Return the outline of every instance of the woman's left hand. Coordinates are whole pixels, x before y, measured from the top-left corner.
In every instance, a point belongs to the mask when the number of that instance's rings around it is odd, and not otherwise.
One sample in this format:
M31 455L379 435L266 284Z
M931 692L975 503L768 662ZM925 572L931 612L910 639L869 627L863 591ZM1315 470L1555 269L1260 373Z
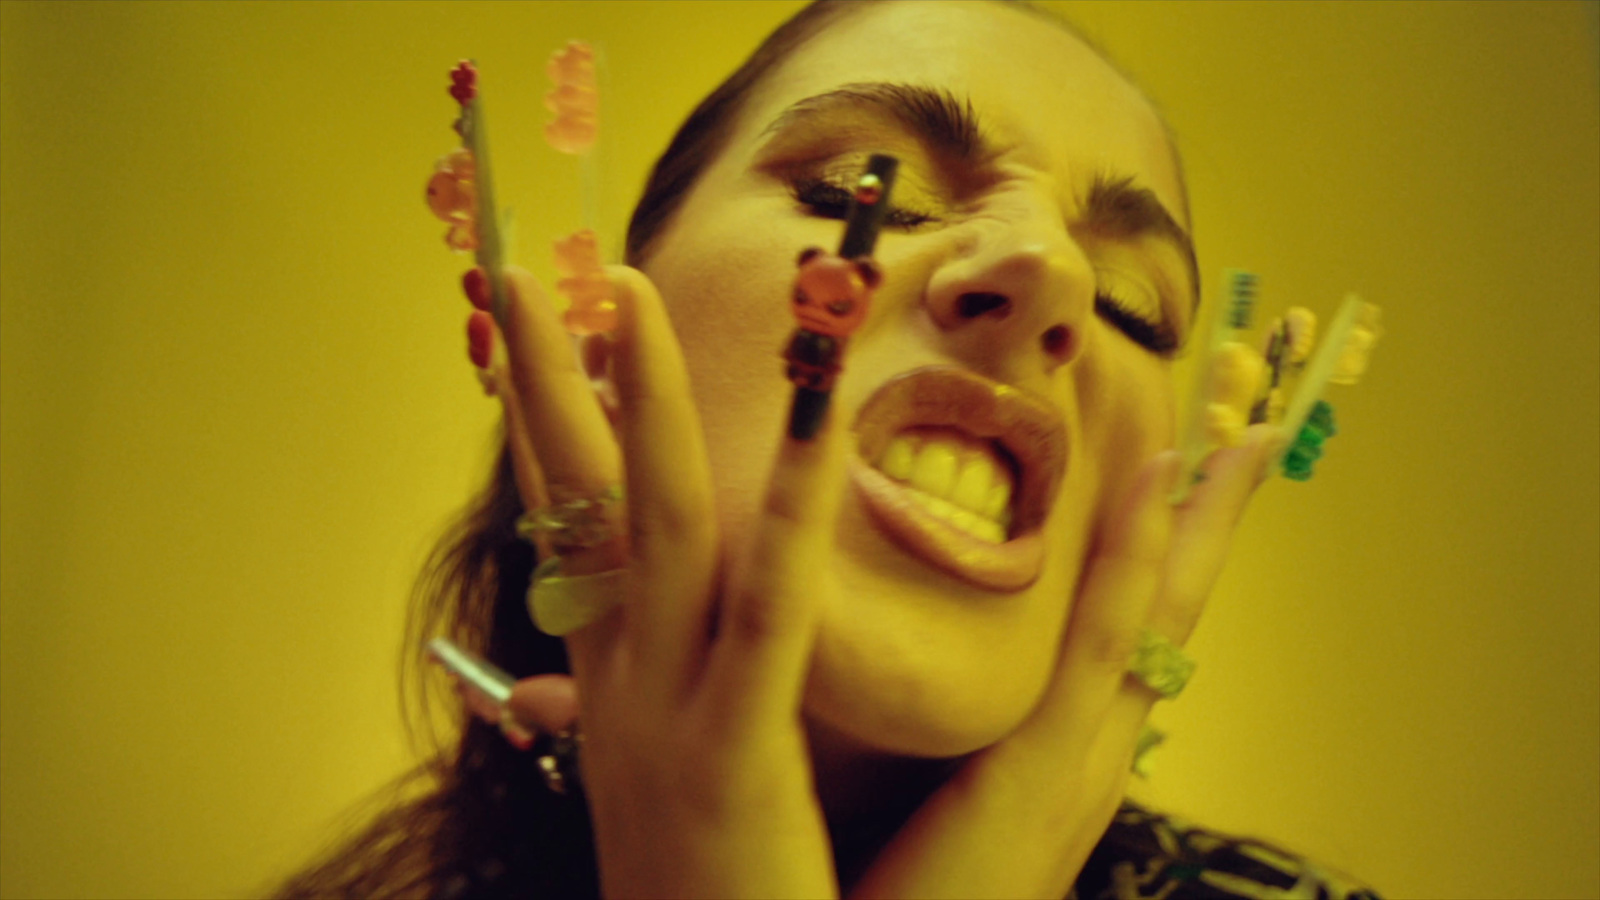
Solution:
M1205 478L1177 508L1166 502L1179 463L1175 452L1162 453L1144 466L1134 490L1087 561L1054 675L1035 711L1010 737L976 754L926 801L878 857L851 894L862 897L1065 897L1123 799L1139 734L1157 694L1127 673L1142 630L1149 629L1181 646L1191 634L1224 561L1233 532L1255 487L1263 480L1277 430L1265 425L1251 428L1243 445L1216 451L1203 467Z

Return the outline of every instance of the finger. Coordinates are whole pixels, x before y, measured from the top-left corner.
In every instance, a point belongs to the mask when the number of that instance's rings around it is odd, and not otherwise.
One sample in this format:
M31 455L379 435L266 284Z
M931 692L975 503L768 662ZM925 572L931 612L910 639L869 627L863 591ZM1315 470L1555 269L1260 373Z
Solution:
M621 470L620 458L602 412L554 310L536 280L523 269L507 268L508 305L506 342L512 378L526 432L554 502L590 496L619 481Z
M577 683L571 676L550 674L522 679L516 682L506 706L519 725L529 730L553 734L572 727L579 719L580 707Z
M1145 627L1181 647L1188 641L1223 565L1232 536L1255 489L1266 479L1280 446L1278 428L1268 424L1252 425L1244 442L1235 447L1219 449L1201 465L1202 480L1175 511L1172 540L1163 582ZM1122 764L1129 759L1152 706L1161 696L1132 677L1127 679L1108 716L1101 751L1112 763Z
M544 480L525 430L515 388L510 377L503 342L489 312L478 308L468 319L469 355L487 392L497 397L502 406L506 448L511 460L514 480L525 509L536 509L549 504ZM477 306L481 303L475 293L486 292L480 269L472 269L464 280L469 297ZM541 559L549 558L552 552L548 536L541 532L532 538Z
M1280 430L1269 424L1252 425L1241 445L1218 450L1201 466L1202 480L1175 511L1172 548L1160 597L1148 626L1180 645L1186 642L1224 565L1231 540L1251 497L1269 472Z
M556 312L536 280L524 269L509 267L504 270L507 295L505 340L519 423L543 477L551 504L595 497L622 482L621 454ZM564 576L578 576L613 570L626 565L626 540L620 537L595 548L566 550L557 546ZM566 636L575 675L598 669L600 656L611 644L617 628L602 621Z
M1068 759L1079 759L1103 725L1108 708L1122 687L1132 657L1162 581L1172 530L1173 512L1166 498L1180 468L1181 458L1175 451L1164 452L1144 465L1126 501L1121 506L1088 560L1063 644L1061 663L1037 714L1042 719L1029 730Z
M639 641L635 649L657 685L674 691L688 674L687 662L700 658L707 635L706 618L714 589L718 546L710 471L702 431L682 353L659 294L645 275L628 267L609 267L619 314L612 361L619 405L618 432L629 481L628 511L631 560L651 589L647 596L633 596L626 614Z
M830 411L811 440L796 440L786 432L781 440L748 557L720 612L718 638L708 675L717 698L713 707L725 712L729 722L765 727L776 717L793 717L799 701L816 626L817 597L827 595L834 589L829 576L834 527L845 484L846 430L837 426Z

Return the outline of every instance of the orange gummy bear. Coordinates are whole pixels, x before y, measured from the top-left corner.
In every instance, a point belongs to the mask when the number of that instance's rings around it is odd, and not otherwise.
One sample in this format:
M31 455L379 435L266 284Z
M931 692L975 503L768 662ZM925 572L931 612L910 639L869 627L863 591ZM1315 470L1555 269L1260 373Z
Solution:
M564 326L569 333L580 336L611 331L616 327L617 309L610 282L605 274L600 260L597 236L593 230L584 229L554 244L556 268L563 276L555 285L572 303L563 316Z
M476 231L477 199L475 185L475 162L469 150L459 149L438 160L435 171L427 184L426 199L430 209L436 217L450 224L445 240L451 248L460 251L474 251L478 245Z
M566 47L552 56L546 71L554 86L545 96L546 105L557 117L545 126L545 138L559 152L578 154L587 152L595 143L598 133L598 89L593 48L579 41L570 41Z

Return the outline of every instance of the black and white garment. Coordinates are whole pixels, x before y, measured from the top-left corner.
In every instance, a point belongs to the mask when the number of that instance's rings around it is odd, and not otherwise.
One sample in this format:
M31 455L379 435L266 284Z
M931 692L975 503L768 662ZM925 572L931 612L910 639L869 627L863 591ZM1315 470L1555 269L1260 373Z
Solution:
M1067 900L1301 900L1381 900L1376 892L1342 875L1257 840L1227 836L1204 830L1178 818L1154 812L1126 800L1091 856Z

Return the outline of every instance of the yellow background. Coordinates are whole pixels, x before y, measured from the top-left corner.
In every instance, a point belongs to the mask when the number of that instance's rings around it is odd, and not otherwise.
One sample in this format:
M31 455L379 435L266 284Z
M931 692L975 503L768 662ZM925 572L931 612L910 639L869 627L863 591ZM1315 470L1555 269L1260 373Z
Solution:
M433 160L454 145L444 73L461 56L482 66L503 198L521 212L522 245L535 248L579 223L573 163L541 145L543 58L571 36L601 41L610 59L607 227L613 240L648 165L682 115L797 3L204 4L0 3L3 507L0 891L5 897L210 897L255 892L321 842L338 813L407 763L394 684L404 599L427 546L486 468L495 413L465 364L460 271L420 198ZM1208 284L1228 265L1257 270L1267 307L1305 303L1327 316L1348 289L1384 306L1389 333L1364 384L1333 394L1343 429L1312 483L1267 486L1191 649L1203 665L1186 698L1156 716L1172 734L1144 795L1214 826L1263 835L1360 874L1394 897L1596 897L1600 891L1600 124L1593 3L1070 4L1163 104L1184 146ZM522 256L548 274L543 251Z

